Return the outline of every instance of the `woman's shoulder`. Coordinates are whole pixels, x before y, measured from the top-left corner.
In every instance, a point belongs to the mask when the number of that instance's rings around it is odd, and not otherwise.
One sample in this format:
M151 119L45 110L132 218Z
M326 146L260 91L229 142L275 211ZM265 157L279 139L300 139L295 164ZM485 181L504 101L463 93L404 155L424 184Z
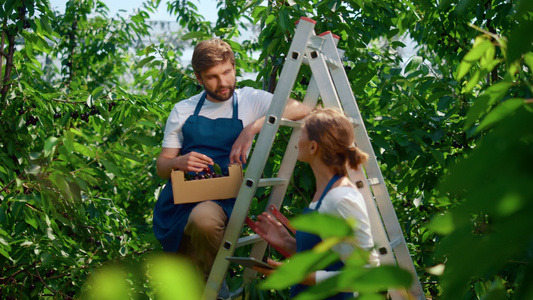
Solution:
M336 187L331 189L328 193L329 194L337 196L340 195L353 196L357 196L362 195L357 189L356 187L347 185L343 185L343 186Z
M349 186L340 186L331 189L326 195L327 201L335 205L341 202L357 202L364 201L362 194L355 187Z

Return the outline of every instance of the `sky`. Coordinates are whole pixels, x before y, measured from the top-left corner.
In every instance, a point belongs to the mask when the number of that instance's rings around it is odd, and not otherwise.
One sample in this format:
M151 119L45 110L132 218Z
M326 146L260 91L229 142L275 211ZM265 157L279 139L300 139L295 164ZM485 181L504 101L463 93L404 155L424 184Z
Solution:
M124 14L129 14L133 13L134 9L142 7L143 0L99 0L102 2L109 8L108 16L113 16L117 13ZM203 16L208 21L215 22L217 18L216 0L190 0L197 5L199 14ZM150 20L157 21L175 21L175 16L172 16L166 11L167 1L163 0L159 6L159 10L150 15ZM57 10L62 13L65 11L65 7L67 0L49 0L52 8ZM120 10L126 10L124 12Z

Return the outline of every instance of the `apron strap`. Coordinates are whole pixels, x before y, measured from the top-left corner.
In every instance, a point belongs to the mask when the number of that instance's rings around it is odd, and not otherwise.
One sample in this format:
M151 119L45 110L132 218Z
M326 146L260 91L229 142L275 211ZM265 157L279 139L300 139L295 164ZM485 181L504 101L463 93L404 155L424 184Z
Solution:
M233 119L238 119L238 107L237 96L236 92L234 92L233 97Z
M193 115L196 116L198 116L201 109L205 101L206 95L207 93L204 91L196 107Z

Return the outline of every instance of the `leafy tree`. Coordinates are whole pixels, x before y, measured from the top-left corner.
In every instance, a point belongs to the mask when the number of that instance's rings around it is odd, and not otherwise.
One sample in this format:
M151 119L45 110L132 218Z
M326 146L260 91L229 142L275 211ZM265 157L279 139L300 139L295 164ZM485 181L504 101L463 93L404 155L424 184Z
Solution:
M531 193L527 188L531 178L531 113L533 54L531 1L486 0L352 1L218 1L219 14L216 24L209 24L190 1L167 1L166 8L182 27L177 33L178 42L165 40L144 46L138 41L149 33L148 13L163 3L148 0L132 17L110 16L104 3L96 0L69 0L64 15L52 10L47 0L6 1L0 5L2 32L0 52L0 149L0 287L5 298L97 296L94 286L106 281L106 275L95 270L106 263L110 272L129 281L122 286L129 298L162 295L154 278L147 275L147 268L158 268L159 261L148 255L162 250L151 232L151 212L163 181L155 176L155 165L166 117L175 103L197 93L200 89L182 53L202 39L217 35L229 41L236 52L238 75L257 74L256 80L239 79L238 85L274 90L297 22L303 15L317 21L316 32L331 31L340 37L339 48L344 49L345 67L368 130L427 297L447 299L493 297L531 299L531 232ZM298 164L282 207L288 216L299 215L315 189L311 171L304 165ZM277 171L290 131L284 128L278 135L264 174L269 177ZM251 298L287 298L286 290L258 289L259 278L245 290ZM309 68L302 68L291 97L302 99L311 75ZM258 189L250 214L263 212L270 189ZM409 38L417 45L417 54L404 60L399 54ZM228 276L230 286L240 285L240 269L231 269ZM252 27L259 32L258 36L245 35ZM248 249L244 247L236 254L245 255Z

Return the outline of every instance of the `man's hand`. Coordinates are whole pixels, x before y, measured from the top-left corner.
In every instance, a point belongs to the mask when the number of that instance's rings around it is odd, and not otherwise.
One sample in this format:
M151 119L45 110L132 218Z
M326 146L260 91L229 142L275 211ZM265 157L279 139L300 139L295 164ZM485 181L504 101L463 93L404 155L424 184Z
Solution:
M243 129L238 137L234 143L230 155L230 163L232 164L236 163L241 164L245 164L248 152L253 142L254 137L255 133L253 131L254 126L251 124Z
M163 147L161 152L158 158L156 163L158 176L165 179L169 178L172 170L177 169L182 170L186 172L200 172L204 171L207 166L214 164L213 160L209 157L203 154L196 152L191 152L185 155L179 155L181 149L175 148L167 148Z
M203 154L196 152L192 151L184 155L179 156L176 158L177 162L177 169L182 170L185 172L202 172L210 165L214 165L213 160L209 157Z

